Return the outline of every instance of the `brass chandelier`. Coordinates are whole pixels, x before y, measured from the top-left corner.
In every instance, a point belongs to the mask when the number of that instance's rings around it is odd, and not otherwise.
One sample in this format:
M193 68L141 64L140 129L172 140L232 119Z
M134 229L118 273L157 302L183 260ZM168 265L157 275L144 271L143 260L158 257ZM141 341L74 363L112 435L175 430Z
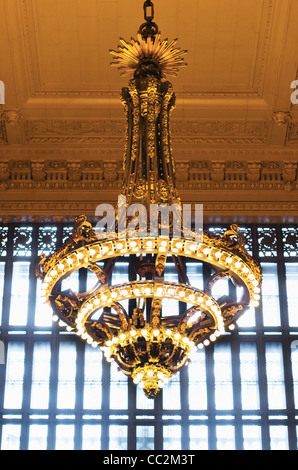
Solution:
M164 236L162 219L157 220L158 229L156 234L122 233L119 229L119 212L112 231L103 238L87 220L86 216L77 217L71 236L58 251L47 257L42 255L36 270L37 277L42 279L42 296L51 306L55 315L66 324L68 330L73 331L93 347L100 346L109 361L114 360L123 373L130 377L143 388L147 397L154 398L171 376L176 373L188 362L195 351L217 340L252 304L257 305L260 298L261 268L245 249L245 240L235 224L221 236L204 231L201 237L189 229L183 230L183 236L177 237L173 229L177 215L174 210L171 217L168 236ZM122 39L117 51L110 51L114 57L112 64L118 67L121 72L133 74L128 87L122 89L121 100L125 110L127 124L124 163L124 179L121 195L126 198L126 207L135 203L142 203L148 210L151 204L182 207L175 185L175 172L171 149L170 130L170 114L175 104L175 97L171 83L164 79L166 75L176 75L180 67L185 66L183 57L186 52L175 47L176 41L161 40L157 25L154 21L154 11L152 1L146 0L144 4L145 22L140 27L137 38L129 43ZM97 275L97 284L85 294L61 290L61 282L79 268L86 268ZM190 285L185 268L186 258L206 263L212 268L213 273L201 290ZM134 255L138 260L135 266L135 280L118 285L111 285L110 280L114 268L120 257ZM215 282L226 277L243 290L241 299L224 296L216 301L211 292ZM185 306L182 314L163 317L162 306L170 299L175 299ZM170 282L164 279L166 263L169 257L174 260L179 282ZM122 304L128 300L133 300L134 307L127 311ZM97 320L92 319L97 311ZM99 266L104 261L104 269Z

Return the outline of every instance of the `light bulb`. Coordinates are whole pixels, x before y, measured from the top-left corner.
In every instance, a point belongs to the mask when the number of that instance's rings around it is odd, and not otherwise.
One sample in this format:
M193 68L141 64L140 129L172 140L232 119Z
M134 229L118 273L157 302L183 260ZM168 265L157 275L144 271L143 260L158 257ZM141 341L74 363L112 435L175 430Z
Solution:
M159 333L159 329L158 331L157 329L153 331L153 334L156 338L158 336L160 332Z

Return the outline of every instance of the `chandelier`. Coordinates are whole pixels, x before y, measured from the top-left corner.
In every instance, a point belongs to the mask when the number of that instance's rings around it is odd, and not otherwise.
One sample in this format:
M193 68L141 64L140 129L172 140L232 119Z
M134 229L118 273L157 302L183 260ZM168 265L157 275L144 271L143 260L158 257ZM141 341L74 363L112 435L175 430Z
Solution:
M183 57L186 52L175 47L176 41L162 40L154 19L154 7L150 0L144 2L145 21L139 29L137 39L127 42L122 39L117 51L110 51L113 56L113 64L124 74L131 74L129 86L122 89L121 99L126 115L126 146L123 165L124 177L121 195L124 207L118 207L114 225L99 233L83 215L76 218L71 237L54 253L47 257L42 254L35 272L42 281L42 296L69 331L73 331L93 347L101 347L108 361L114 360L122 372L142 387L147 397L154 398L168 380L189 362L193 353L215 341L228 329L233 329L235 321L253 304L257 306L260 298L261 268L245 249L245 239L235 224L221 236L204 231L199 236L184 223L183 236L175 234L175 223L181 220L182 205L175 186L175 170L171 150L170 127L170 115L176 101L171 83L164 78L169 75L175 76L180 68L186 65ZM134 230L125 227L135 218L127 215L126 209L135 205L149 210L152 205L173 208L168 218L168 234L164 233L165 223L158 215L155 219L157 229L152 233L139 224L134 224ZM71 290L61 290L62 281L82 267L92 271L97 277L96 285L86 293L76 293ZM212 268L212 274L205 283L203 291L190 285L185 266L186 259L198 260ZM136 260L134 280L116 285L110 283L112 271L120 258L134 254ZM243 288L241 298L224 296L216 300L211 293L216 281L228 278L237 287ZM184 306L179 315L163 316L163 307L172 298ZM170 258L174 260L178 282L170 282L165 279L166 262ZM132 300L128 312L124 306L127 300Z

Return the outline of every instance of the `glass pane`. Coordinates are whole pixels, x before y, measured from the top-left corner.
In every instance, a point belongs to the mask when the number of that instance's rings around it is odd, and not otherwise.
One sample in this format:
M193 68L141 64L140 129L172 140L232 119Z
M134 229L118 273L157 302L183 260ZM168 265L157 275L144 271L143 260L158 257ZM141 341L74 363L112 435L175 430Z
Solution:
M258 373L257 354L256 345L252 343L242 343L240 346L240 362L241 384L241 389L242 409L247 410L258 409L260 405L259 404L259 394Z
M28 450L46 450L47 448L47 444L48 426L46 425L30 425L29 432L29 443Z
M62 409L62 408L69 409L74 408L75 404L75 388L76 366L76 348L75 344L66 342L61 342L59 348L59 355L58 378L57 408Z
M4 284L5 266L5 262L0 262L0 326L2 323L2 308L3 296Z
M288 441L288 430L286 426L269 426L270 438L270 449L273 450L288 450L289 446Z
M292 367L293 381L295 408L298 409L298 343L293 344L292 342L291 349L291 357Z
M173 262L169 262L169 256L166 264L165 267L165 273L164 277L166 281L171 282L178 282L178 276L176 268L174 263Z
M180 400L180 373L177 373L177 374L170 378L168 383L166 384L165 385L162 391L163 395L163 408L167 410L176 410L180 409L181 405Z
M25 352L24 347L24 343L18 342L10 342L8 346L6 364L6 376L5 385L4 404L4 408L9 409L18 409L22 408L23 392L24 363Z
M69 289L73 291L74 292L78 292L80 291L79 286L79 270L76 270L69 276L64 280L62 281L61 286L61 290L64 291Z
M189 430L190 436L190 450L208 450L208 426L198 425L196 426L192 425L194 426L190 426Z
M55 449L58 450L73 450L74 448L74 432L75 430L74 425L60 425L60 424L56 426L56 444Z
M129 281L129 272L128 266L129 268L129 263L127 262L118 262L120 263L116 263L114 270L113 268L112 279L112 285L116 285L125 283ZM128 313L129 306L129 302L128 300L125 300L121 301L121 304L125 309Z
M263 319L264 326L280 326L280 316L279 295L279 291L277 271L277 265L270 263L262 263L263 272L262 287L261 291L262 295L262 299Z
M51 352L50 343L46 342L38 342L34 344L33 355L33 368L32 377L31 400L31 408L42 409L48 408L49 402L49 390L50 372L50 368Z
M289 326L294 327L298 327L298 291L297 287L298 283L298 263L286 263L286 282L287 294L288 310Z
M10 311L9 322L10 325L15 325L19 326L26 325L27 321L28 302L29 286L29 272L30 266L29 262L15 262L13 265L12 286Z
M0 229L0 256L7 256L7 251L6 247L8 238L8 227L6 226L1 226Z
M52 309L50 305L45 303L44 302L41 296L41 292L42 281L37 279L36 297L35 320L35 326L42 327L51 327L53 322L52 317L53 317L53 313Z
M224 426L216 426L216 434L217 446L217 450L235 450L235 431L234 426L226 425Z
M207 410L207 394L206 375L205 352L204 350L199 350L192 356L192 362L188 365L189 377L189 408L192 410L200 410L198 409Z
M148 410L154 409L154 400L147 398L142 388L138 387L136 389L136 405L137 409L141 409Z
M277 256L277 242L276 229L273 227L259 227L257 228L258 234L258 238L259 256L262 257L268 257Z
M260 426L250 425L246 425L244 426L243 427L243 442L244 450L262 450L262 443L261 428Z
M223 296L228 295L229 295L229 287L228 278L223 278L215 283L212 289L212 296L216 299L218 299Z
M40 227L38 237L38 256L41 256L41 254L46 254L44 255L48 256L55 251L56 247L57 237L57 227L55 226L50 226L46 227Z
M231 348L229 344L220 344L216 343L214 350L214 363L215 385L215 395L216 409L222 410L231 409L233 408L233 397L232 376L231 353Z
M298 243L297 228L295 227L282 227L283 242L284 254L285 257L297 257L298 255Z
M33 228L31 227L15 227L14 233L13 248L13 256L17 256L30 257L31 255L32 234Z
M109 428L109 450L127 450L127 426L121 426L111 425Z
M83 425L82 432L82 450L100 450L101 448L101 425Z
M237 321L237 325L241 327L255 327L256 323L255 309L252 305L247 311L243 313ZM237 287L236 289L236 293L237 301L240 302L242 298L244 289L242 288L244 287Z
M166 450L181 450L181 426L179 425L173 425L171 426L163 426L163 444L164 442L163 449Z
M86 346L85 352L84 383L84 409L101 409L102 389L102 353L99 349Z
M123 410L128 408L128 380L126 376L119 370L117 365L115 362L111 362L111 372L110 395L110 409L119 409Z
M162 302L162 317L176 316L179 315L179 301L178 301L174 299L164 299Z
M267 343L266 346L266 367L267 377L268 399L268 403L269 409L282 409L286 408L285 390L284 377L283 362L282 345L278 343Z
M2 428L2 435L1 450L19 450L20 448L21 425L17 424L5 424Z
M154 450L154 427L152 426L137 426L136 431L137 444L136 447L137 450Z
M187 275L192 286L201 290L203 290L203 264L193 262L195 263L186 263Z
M240 316L236 323L240 327L255 327L256 323L255 319L256 317L255 309L253 306L250 308Z

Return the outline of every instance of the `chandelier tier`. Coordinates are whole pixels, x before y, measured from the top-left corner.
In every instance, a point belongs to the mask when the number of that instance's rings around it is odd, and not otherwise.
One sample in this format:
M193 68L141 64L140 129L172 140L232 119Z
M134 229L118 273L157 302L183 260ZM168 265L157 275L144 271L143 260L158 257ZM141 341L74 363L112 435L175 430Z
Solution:
M177 237L173 230L176 215L173 211L168 237L163 234L160 219L157 234L143 236L141 231L133 236L126 236L116 230L119 225L119 212L113 233L103 239L87 220L86 216L77 217L71 236L58 251L47 257L42 255L35 273L42 281L42 296L51 306L55 315L69 331L73 331L93 347L101 346L108 361L114 360L122 372L143 388L147 397L154 398L167 381L187 363L195 351L217 340L252 304L257 305L260 299L261 267L245 250L245 240L235 224L221 236L208 232L203 232L201 237L190 230L181 237ZM127 42L122 39L118 51L111 51L114 57L112 64L118 66L122 73L134 73L127 88L123 88L121 98L127 119L126 142L124 161L124 179L121 195L125 196L126 206L141 202L147 209L152 204L182 207L175 185L175 171L170 138L170 114L176 101L171 84L165 79L165 75L175 75L180 67L185 65L182 57L186 52L174 47L177 41L161 41L157 25L153 22L154 14L152 2L148 0L144 2L145 22L140 28L137 41ZM92 289L84 293L60 290L62 281L80 268L85 268L96 274L97 282ZM209 265L213 270L202 291L190 285L185 267L185 259L193 259ZM134 280L118 285L111 284L111 275L116 264L121 257L134 256L137 261L135 265ZM236 287L242 288L242 298L224 296L216 300L212 295L212 290L216 282L224 278L230 279ZM163 316L163 307L172 298L184 306L179 315ZM173 259L177 272L178 282L171 282L165 279L166 262L169 258ZM124 306L130 301L128 311Z

